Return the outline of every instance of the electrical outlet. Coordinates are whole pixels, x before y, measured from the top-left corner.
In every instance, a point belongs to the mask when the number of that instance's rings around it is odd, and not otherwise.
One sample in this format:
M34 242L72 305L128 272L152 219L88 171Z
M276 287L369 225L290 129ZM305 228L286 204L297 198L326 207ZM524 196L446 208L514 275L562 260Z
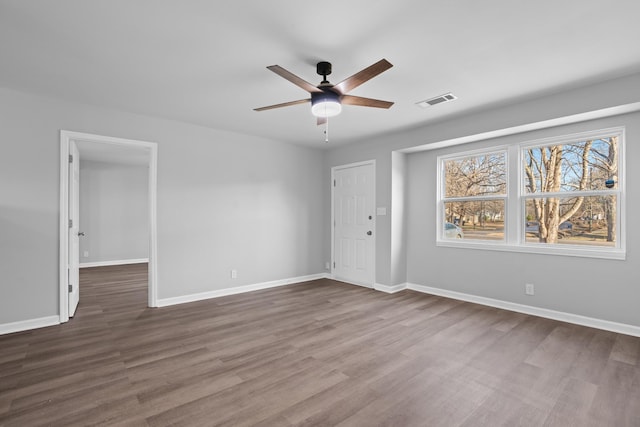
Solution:
M233 269L231 271L231 277L232 279L236 279L237 277L237 270Z
M90 257L89 256L89 251L84 251L83 256L86 258Z
M325 264L325 268L326 270L330 270L330 262L326 262Z
M534 286L534 284L527 283L526 285L525 283L525 294L528 295L534 295L535 291Z

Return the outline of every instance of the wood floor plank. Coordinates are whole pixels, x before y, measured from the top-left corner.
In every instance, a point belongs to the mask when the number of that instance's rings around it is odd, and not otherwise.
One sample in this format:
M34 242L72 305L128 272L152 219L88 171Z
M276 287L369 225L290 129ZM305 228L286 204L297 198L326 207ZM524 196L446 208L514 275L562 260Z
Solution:
M546 426L576 426L574 427L595 425L594 421L589 417L588 413L597 391L598 387L594 384L571 378L566 384L545 422Z
M633 365L636 365L640 357L640 341L629 336L619 335L616 338L614 345L611 351L611 359Z
M336 425L354 414L358 409L382 398L382 394L364 385L360 381L346 380L324 390L280 412L292 425L301 426L317 426L322 425L331 426Z
M638 379L637 371L634 367L627 363L610 360L605 366L602 378L588 413L589 417L602 425L613 419L620 425L640 425L640 407L639 403L640 394L637 387L640 383Z
M525 360L525 362L545 369L546 372L555 372L560 376L565 376L573 365L583 350L589 343L593 335L593 330L573 325L562 325L554 329L529 355Z
M569 374L570 377L594 384L600 384L602 374L610 358L611 351L618 335L607 331L595 330L593 336L590 342L582 348L580 354L571 367Z
M157 309L147 308L147 265L130 265L81 269L81 300L75 318L62 325L0 336L0 427L113 425L120 426L430 426L640 426L640 339L407 290L390 295L326 279Z

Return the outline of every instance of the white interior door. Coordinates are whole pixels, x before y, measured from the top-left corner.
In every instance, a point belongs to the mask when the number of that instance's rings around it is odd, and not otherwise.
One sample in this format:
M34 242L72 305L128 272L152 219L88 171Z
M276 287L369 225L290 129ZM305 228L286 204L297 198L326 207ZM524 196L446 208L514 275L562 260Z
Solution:
M73 317L75 313L79 300L79 201L79 165L80 161L78 148L74 141L70 141L69 151L70 155L69 180L69 227L68 244L69 248L68 257L68 282L69 286L68 311L69 317Z
M373 164L364 164L356 166L334 169L334 190L333 194L334 212L334 261L333 274L336 279L370 287L374 286L375 276L375 178Z

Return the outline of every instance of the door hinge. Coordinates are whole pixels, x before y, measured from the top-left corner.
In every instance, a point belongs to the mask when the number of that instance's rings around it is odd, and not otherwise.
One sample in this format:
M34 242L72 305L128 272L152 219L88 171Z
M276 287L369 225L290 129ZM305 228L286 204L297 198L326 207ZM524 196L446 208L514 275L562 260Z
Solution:
M69 157L69 163L73 163L73 155L70 154Z
M333 263L333 267L335 270L336 265L335 264L335 260Z
M73 286L74 285L70 284L68 286L68 292L71 293L73 292Z
M68 227L71 228L73 227L73 220L71 219L69 219L68 223Z
M333 186L336 187L336 181L334 178L333 182Z

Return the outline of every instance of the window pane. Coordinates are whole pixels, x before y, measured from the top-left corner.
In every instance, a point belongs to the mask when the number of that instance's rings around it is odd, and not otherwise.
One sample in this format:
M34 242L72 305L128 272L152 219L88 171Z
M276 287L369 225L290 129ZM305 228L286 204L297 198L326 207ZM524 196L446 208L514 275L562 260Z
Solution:
M529 243L566 244L614 247L616 243L616 217L617 199L615 195L567 198L542 198L528 199L525 204L526 208L525 239Z
M445 220L443 236L444 239L456 239L458 238L480 240L504 240L504 221L505 203L504 199L457 202L449 202L444 204L445 211L444 216Z
M500 152L458 159L448 160L444 162L445 175L445 197L456 197L475 196L497 194L505 194L506 188L506 153Z
M613 136L606 138L592 139L573 143L529 148L524 150L524 168L526 193L534 193L595 190L609 188L617 188L618 160L618 136Z

